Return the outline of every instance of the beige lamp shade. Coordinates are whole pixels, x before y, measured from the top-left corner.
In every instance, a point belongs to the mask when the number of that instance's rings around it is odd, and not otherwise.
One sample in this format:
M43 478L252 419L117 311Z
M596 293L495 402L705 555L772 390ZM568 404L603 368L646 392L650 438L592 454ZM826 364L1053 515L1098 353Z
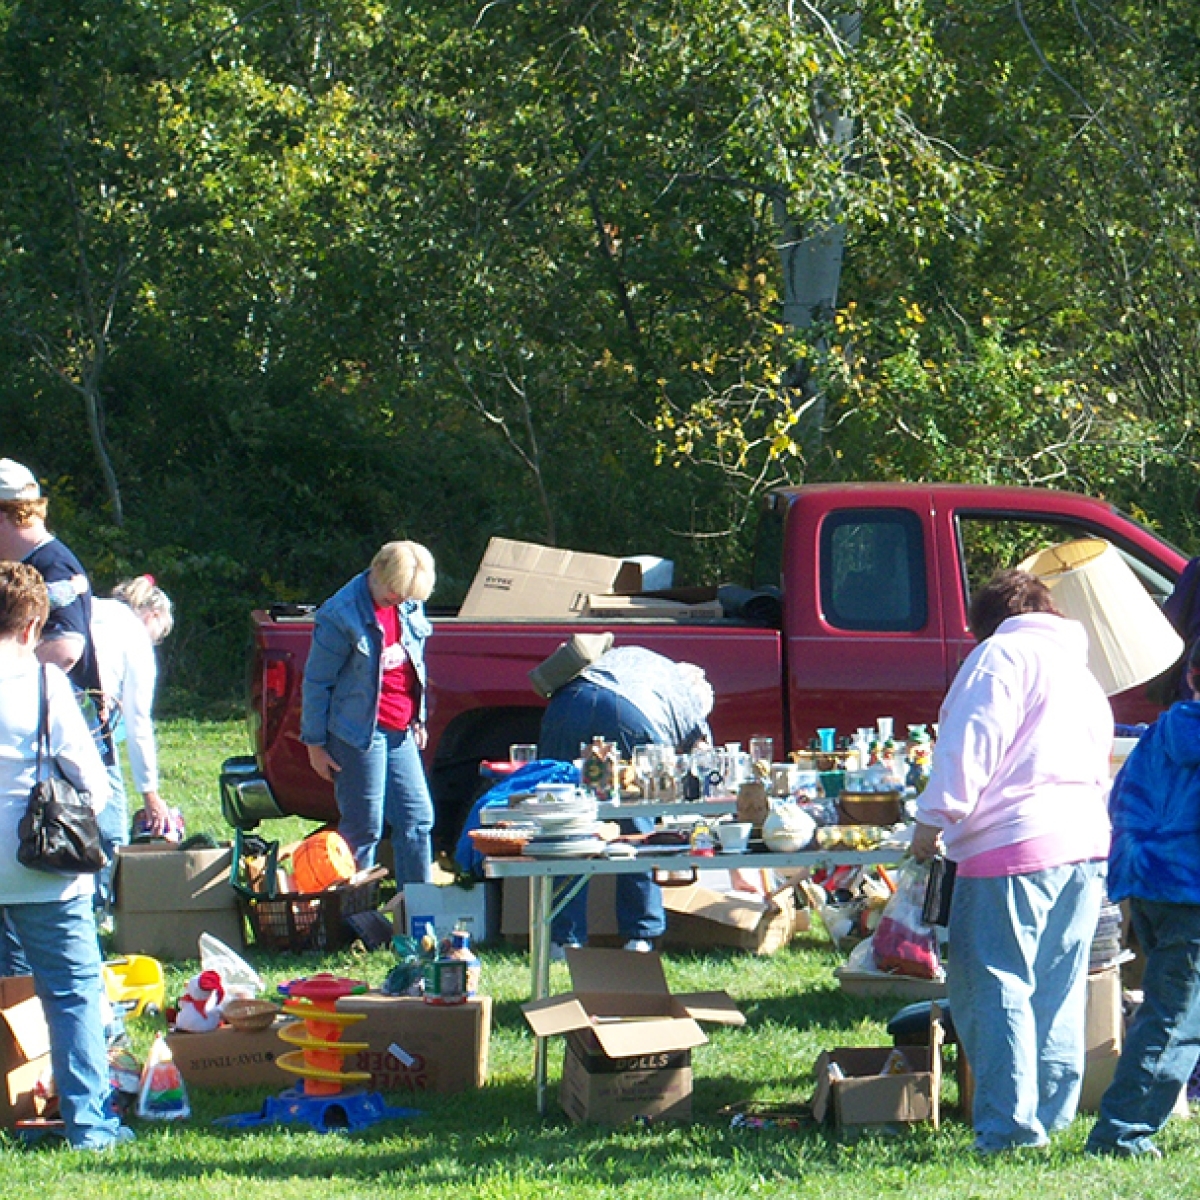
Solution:
M1055 545L1026 559L1019 567L1041 578L1050 587L1056 607L1066 616L1083 624L1089 639L1089 667L1109 697L1150 680L1171 666L1185 649L1182 640L1115 547L1103 539L1080 539Z

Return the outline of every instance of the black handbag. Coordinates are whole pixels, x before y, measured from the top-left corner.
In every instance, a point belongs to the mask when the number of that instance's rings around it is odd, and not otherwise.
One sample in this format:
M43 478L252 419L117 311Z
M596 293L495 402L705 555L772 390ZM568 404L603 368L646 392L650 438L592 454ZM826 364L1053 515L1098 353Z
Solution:
M48 702L44 665L39 671L39 720L35 779L26 810L18 825L17 859L24 866L49 873L65 875L95 874L109 862L103 850L96 814L87 797L60 775L50 752ZM48 776L43 778L43 761L48 764Z
M956 872L956 863L938 854L929 863L929 875L922 910L922 917L927 924L945 927L949 922L953 891Z

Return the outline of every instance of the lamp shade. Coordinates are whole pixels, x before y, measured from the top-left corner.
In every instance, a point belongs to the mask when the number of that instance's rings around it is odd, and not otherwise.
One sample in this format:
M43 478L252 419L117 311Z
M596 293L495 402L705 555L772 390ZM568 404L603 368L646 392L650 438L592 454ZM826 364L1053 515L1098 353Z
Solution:
M1041 578L1051 591L1055 605L1063 615L1082 623L1087 632L1089 644L1089 667L1109 697L1155 678L1178 660L1185 644L1115 547L1103 539L1078 539L1053 546L1024 560L1019 567Z

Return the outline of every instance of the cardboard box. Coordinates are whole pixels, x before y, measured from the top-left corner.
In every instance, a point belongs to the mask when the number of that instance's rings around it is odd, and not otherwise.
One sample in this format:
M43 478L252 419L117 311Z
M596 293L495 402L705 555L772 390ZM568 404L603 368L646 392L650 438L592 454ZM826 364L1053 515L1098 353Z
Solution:
M524 878L507 878L502 881L500 931L504 940L524 945L528 943L531 905L529 880ZM608 939L616 940L619 936L615 916L615 875L602 875L591 878L588 885L587 915L589 939L593 941Z
M424 934L426 924L432 924L438 937L447 937L456 927L466 930L475 945L494 940L498 936L500 900L497 881L486 881L469 888L453 885L442 886L420 883L406 884L402 892L383 909L392 916L398 932L418 938Z
M597 618L639 618L688 622L709 622L724 619L724 610L720 602L715 600L691 604L662 598L637 595L603 595L593 593L586 595L582 615Z
M277 1066L276 1058L295 1048L280 1040L278 1033L292 1018L277 1018L273 1026L263 1031L242 1032L227 1026L205 1033L176 1032L168 1035L167 1042L187 1086L198 1088L231 1088L261 1086L283 1089L297 1084L297 1077Z
M236 950L244 944L243 922L237 904L237 896L230 883L231 853L230 848L186 850L157 843L122 847L118 854L114 879L116 898L114 948L119 955L139 953L166 960L197 958L199 934L207 932Z
M1085 1031L1085 1063L1078 1111L1097 1112L1101 1098L1112 1080L1123 1044L1124 1025L1119 967L1114 966L1088 975L1086 988L1087 1004ZM958 1073L960 1096L960 1107L965 1119L969 1119L974 1090L973 1072L960 1046Z
M559 1093L560 1103L565 1113L576 1123L624 1124L646 1116L660 1120L689 1121L692 1115L692 1071L690 1050L667 1051L631 1057L611 1058L603 1052L591 1030L577 1030L566 1035L563 1070Z
M901 999L907 1002L932 999L943 999L948 989L945 980L927 980L875 971L854 970L844 965L833 969L841 991L848 995L872 998L883 997Z
M667 914L666 945L695 948L728 947L743 949L759 955L769 955L789 944L802 925L807 928L807 910L796 910L793 887L788 885L765 897L758 897L751 893L717 891L699 884L689 886L663 888L663 899Z
M42 1074L49 1069L49 1035L40 1001L36 998L32 976L0 978L0 1061L4 1076L4 1087L0 1091L0 1125L11 1127L16 1121L37 1118L44 1110L44 1104L34 1096L34 1088Z
M414 997L394 997L375 992L338 1000L338 1010L365 1014L366 1020L347 1027L343 1038L368 1044L369 1049L347 1057L346 1067L371 1073L370 1089L382 1092L417 1091L451 1093L483 1087L487 1078L492 1009L491 997L481 996L459 1005L437 1006ZM399 1057L391 1047L397 1047L403 1054Z
M724 991L675 995L670 992L659 955L618 950L567 949L573 992L525 1004L522 1010L536 1037L568 1036L564 1068L568 1081L562 1091L572 1119L606 1123L623 1121L631 1115L650 1116L690 1111L691 1066L674 1057L708 1041L699 1021L740 1027L746 1019ZM630 1075L625 1083L616 1083L614 1076ZM572 1050L569 1034L587 1035L576 1039Z
M820 1122L829 1119L838 1128L931 1122L936 1130L940 1122L941 1053L944 1031L935 1007L930 1028L930 1045L923 1046L843 1048L822 1052L813 1068L817 1084L812 1104L814 1119ZM898 1073L881 1074L893 1053L902 1053L911 1070Z
M641 589L641 568L637 563L618 558L566 550L495 537L490 540L479 569L458 614L469 619L503 616L541 617L546 618L577 617L583 614L589 593L635 593Z

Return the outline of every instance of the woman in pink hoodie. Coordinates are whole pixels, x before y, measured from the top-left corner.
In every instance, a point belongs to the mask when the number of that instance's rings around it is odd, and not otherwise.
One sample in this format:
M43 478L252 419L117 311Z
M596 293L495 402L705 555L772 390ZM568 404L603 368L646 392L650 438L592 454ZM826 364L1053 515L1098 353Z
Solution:
M913 857L927 859L940 849L958 866L949 927L948 990L955 1028L977 1079L973 1110L976 1149L982 1153L1048 1144L1048 1134L1069 1124L1075 1115L1084 1061L1086 964L1101 902L1109 833L1106 805L1114 717L1106 697L1087 667L1087 638L1083 627L1057 613L1045 584L1028 573L1011 569L996 575L971 603L969 621L979 644L962 665L940 711L939 735L931 777L919 800Z

